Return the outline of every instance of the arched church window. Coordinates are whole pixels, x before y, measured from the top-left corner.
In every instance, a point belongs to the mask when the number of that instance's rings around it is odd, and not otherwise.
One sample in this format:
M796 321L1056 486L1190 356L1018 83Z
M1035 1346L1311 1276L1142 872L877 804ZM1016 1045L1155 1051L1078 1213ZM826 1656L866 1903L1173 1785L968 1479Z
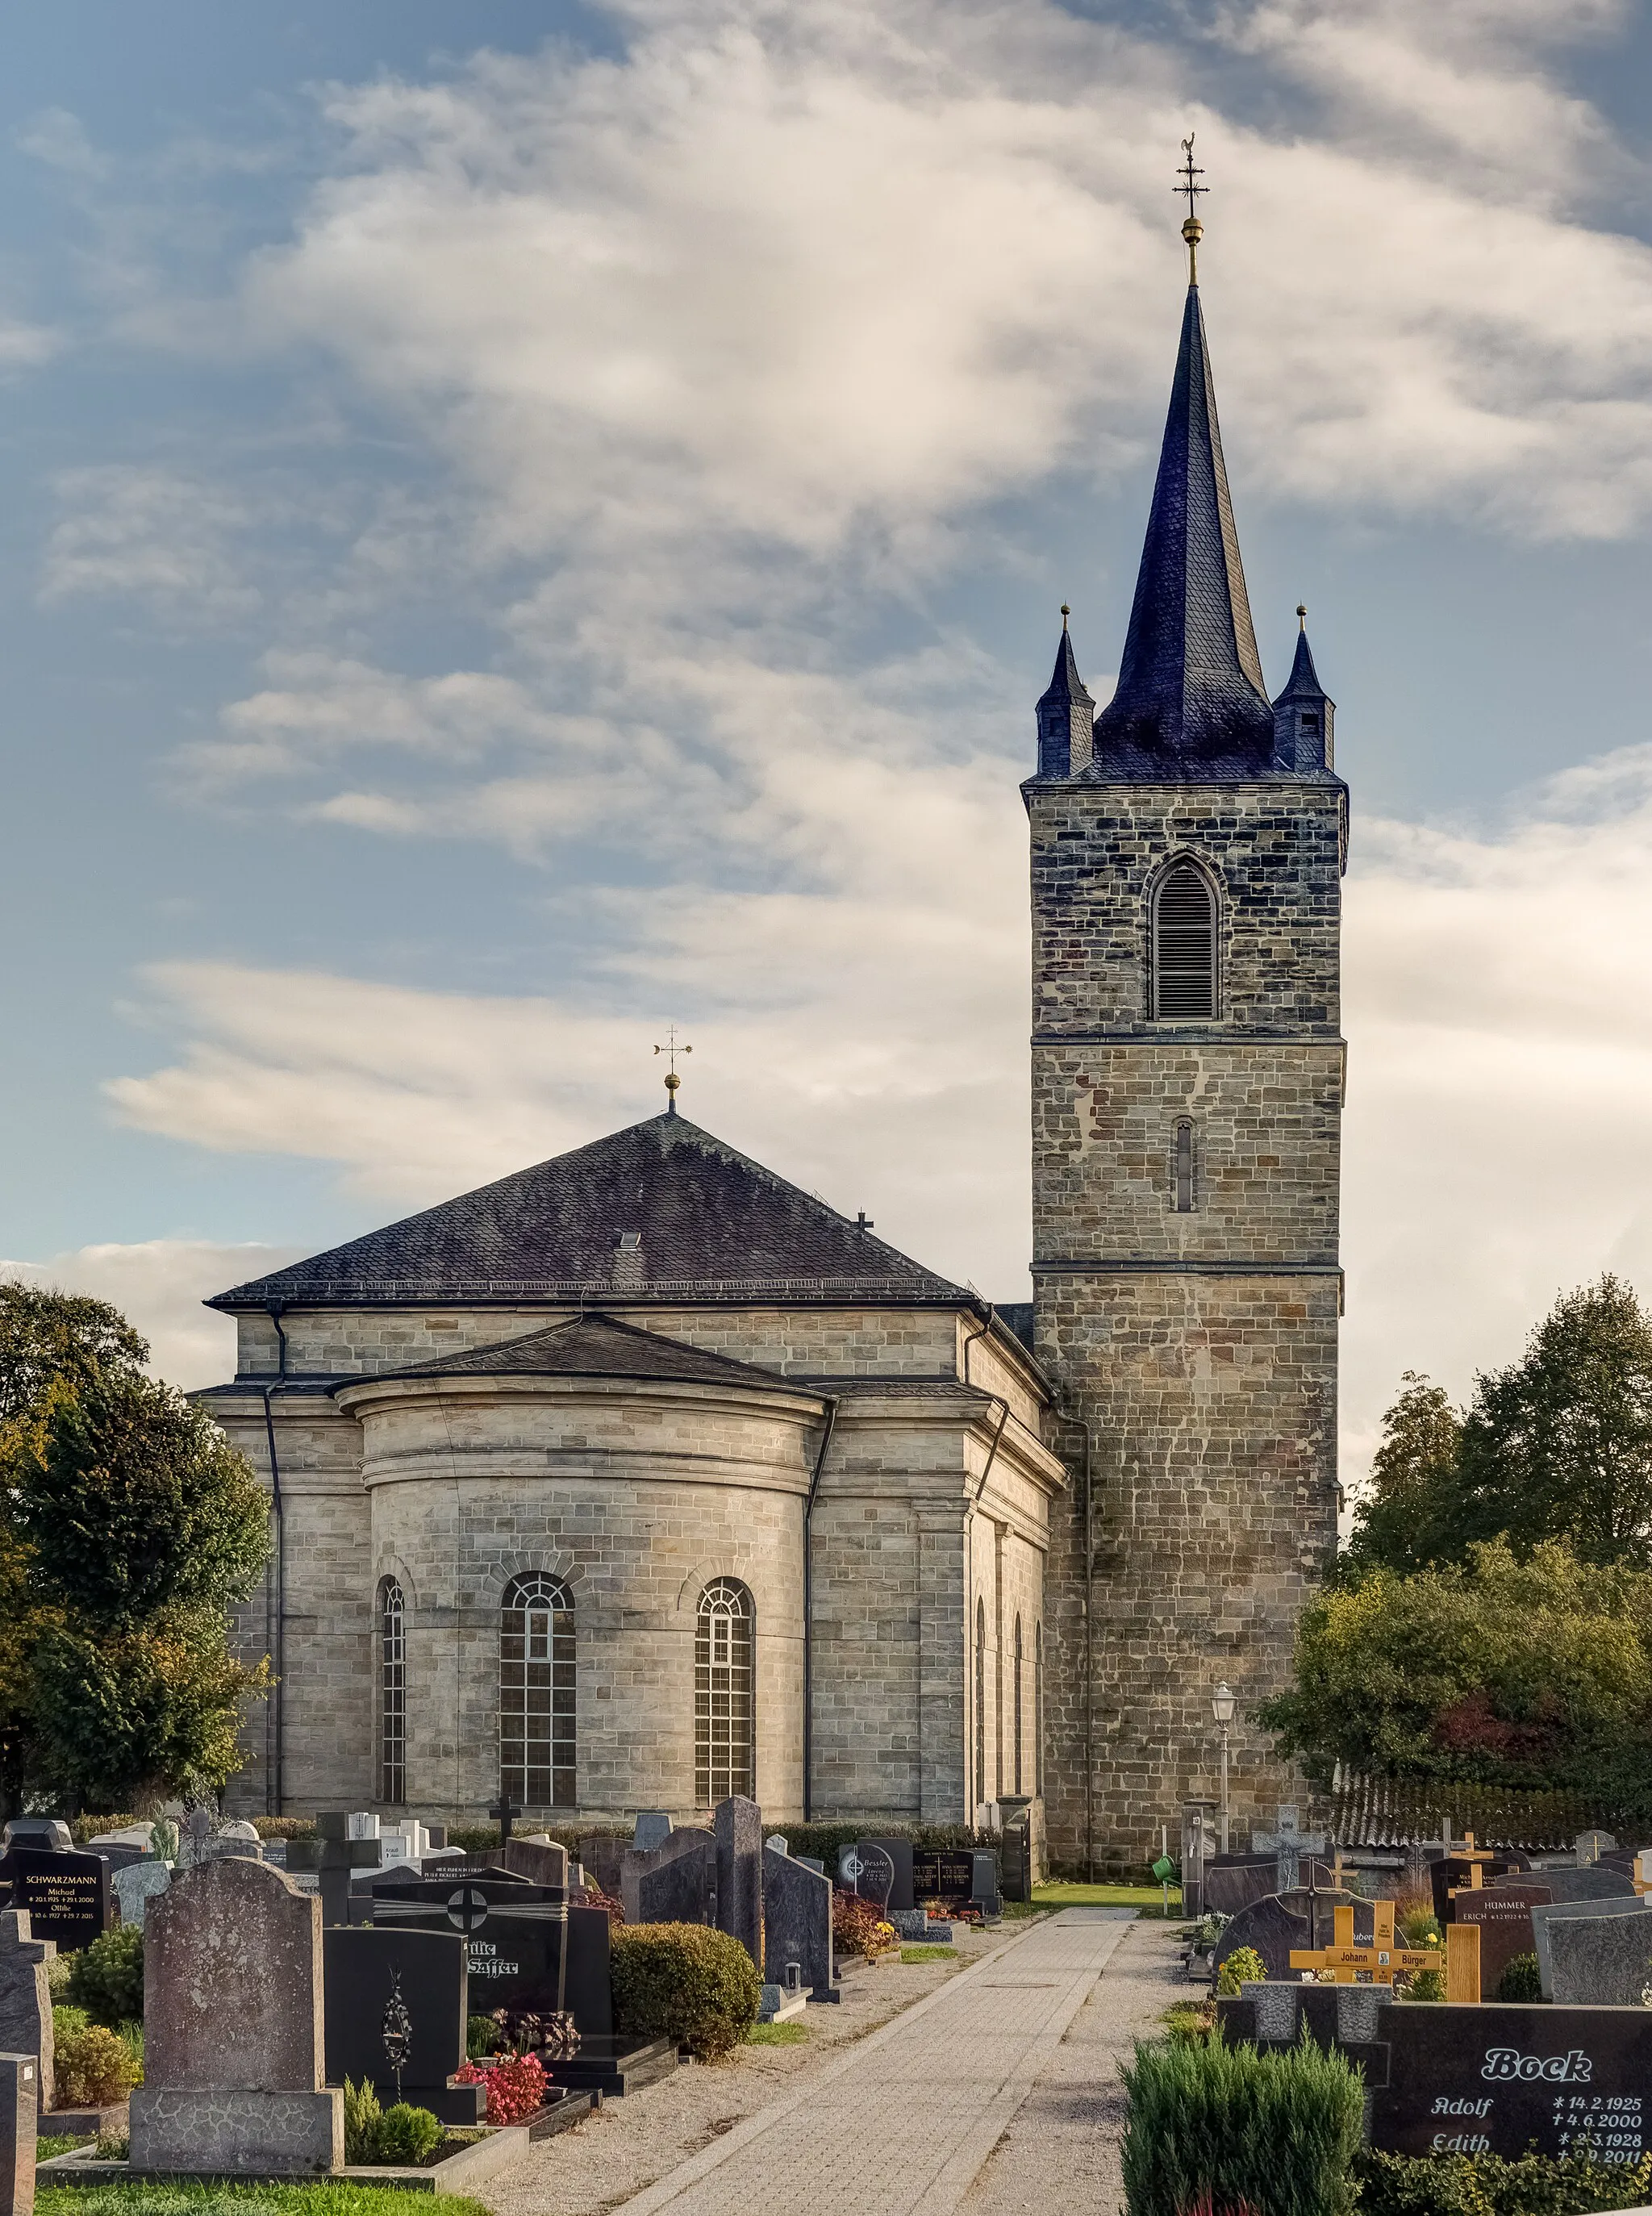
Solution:
M974 1764L977 1801L986 1796L986 1624L984 1599L978 1598L975 1635L974 1683L975 1730L974 1734Z
M1190 1119L1183 1117L1176 1122L1174 1160L1175 1205L1176 1212L1192 1212L1194 1205L1194 1127Z
M576 1801L575 1638L572 1595L562 1579L537 1573L513 1579L503 1597L501 1628L500 1754L501 1789L521 1807L573 1807Z
M1034 1727L1034 1791L1041 1795L1045 1790L1043 1716L1044 1696L1044 1647L1041 1622L1035 1628Z
M1022 1618L1017 1613L1014 1628L1013 1739L1014 1793L1019 1796L1023 1792L1023 1653Z
M699 1806L713 1806L733 1794L753 1797L754 1761L754 1611L750 1591L735 1579L718 1579L703 1591L697 1610L695 1666L696 1794Z
M1163 1019L1213 1018L1217 1013L1215 899L1210 883L1201 869L1189 859L1176 862L1160 880L1154 896L1152 920L1152 999L1154 1017Z
M380 1774L378 1795L383 1802L395 1806L405 1801L406 1658L404 1602L402 1589L395 1578L385 1577L379 1585L378 1614Z

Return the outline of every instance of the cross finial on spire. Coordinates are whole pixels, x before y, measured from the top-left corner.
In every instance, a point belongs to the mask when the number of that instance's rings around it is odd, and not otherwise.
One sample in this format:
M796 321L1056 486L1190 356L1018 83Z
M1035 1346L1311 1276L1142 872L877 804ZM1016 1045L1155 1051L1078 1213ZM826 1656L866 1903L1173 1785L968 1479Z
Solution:
M663 1052L668 1056L668 1073L664 1080L668 1095L667 1116L673 1117L677 1114L676 1093L682 1081L675 1069L675 1055L679 1052L686 1054L693 1050L691 1045L680 1043L677 1040L675 1026L673 1023L667 1025L667 1040L665 1045L654 1044L653 1050L656 1056Z
M1197 284L1196 255L1198 244L1202 237L1202 227L1196 212L1196 196L1207 193L1208 188L1195 182L1205 171L1193 162L1194 133L1190 133L1182 143L1185 158L1181 182L1175 189L1187 197L1188 212L1182 226L1182 236L1189 254L1189 284Z

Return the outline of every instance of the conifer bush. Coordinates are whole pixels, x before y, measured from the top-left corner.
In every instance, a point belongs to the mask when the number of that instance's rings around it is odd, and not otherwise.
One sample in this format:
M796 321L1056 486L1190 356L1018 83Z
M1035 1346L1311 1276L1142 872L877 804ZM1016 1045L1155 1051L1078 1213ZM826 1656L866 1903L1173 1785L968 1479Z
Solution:
M734 2050L756 2017L760 1995L758 1973L743 1945L731 1936L700 1925L664 1923L626 1927L613 1932L611 1945L612 1989L617 2030L637 2036L669 2038L702 2061L720 2059Z
M111 1928L71 1957L66 1986L67 1998L71 2004L85 2010L92 2022L114 2030L144 2016L144 1934L140 1924L121 1924Z
M1285 2053L1264 2053L1248 2045L1231 2047L1214 2040L1204 2044L1139 2044L1123 2073L1129 2114L1121 2153L1128 2216L1181 2216L1202 2205L1221 2211L1247 2205L1270 2216L1350 2216L1355 2204L1351 2165L1360 2147L1363 2110L1363 2079L1340 2053L1325 2053L1307 2041Z

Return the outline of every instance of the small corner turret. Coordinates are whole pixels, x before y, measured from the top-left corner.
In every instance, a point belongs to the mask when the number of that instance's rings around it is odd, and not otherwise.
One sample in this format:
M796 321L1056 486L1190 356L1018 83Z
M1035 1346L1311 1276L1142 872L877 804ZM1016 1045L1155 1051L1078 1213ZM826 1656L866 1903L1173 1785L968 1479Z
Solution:
M1287 686L1273 703L1275 759L1280 767L1298 773L1334 769L1334 704L1319 683L1305 631L1305 605L1298 604L1299 630L1293 669Z
M1061 605L1062 631L1051 684L1036 705L1038 749L1037 776L1041 779L1064 779L1082 774L1090 763L1095 703L1078 672L1068 629L1069 605Z

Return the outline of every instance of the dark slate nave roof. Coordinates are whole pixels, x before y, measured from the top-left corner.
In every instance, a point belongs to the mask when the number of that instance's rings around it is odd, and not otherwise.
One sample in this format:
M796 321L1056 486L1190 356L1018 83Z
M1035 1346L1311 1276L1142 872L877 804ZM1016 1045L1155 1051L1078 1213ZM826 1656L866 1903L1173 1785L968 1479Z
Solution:
M615 1299L750 1297L973 1300L973 1296L679 1116L665 1113L218 1296L208 1305L233 1311L280 1302L342 1305L450 1299L482 1301L599 1290ZM621 1282L614 1251L623 1232L641 1233L637 1283Z

